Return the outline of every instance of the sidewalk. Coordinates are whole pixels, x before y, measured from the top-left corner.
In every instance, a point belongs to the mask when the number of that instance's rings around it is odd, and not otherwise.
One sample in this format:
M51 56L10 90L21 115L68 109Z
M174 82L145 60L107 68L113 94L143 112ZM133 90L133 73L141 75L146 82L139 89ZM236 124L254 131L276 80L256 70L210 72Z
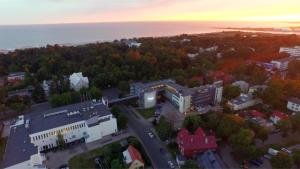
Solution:
M64 164L68 164L69 159L79 154L98 148L100 148L111 143L121 140L133 135L130 130L129 132L125 133L115 136L111 136L111 135L103 137L103 138L94 142L83 144L77 145L75 146L62 151L52 152L47 153L46 156L47 161L46 159L45 165L50 169L56 169L60 166Z

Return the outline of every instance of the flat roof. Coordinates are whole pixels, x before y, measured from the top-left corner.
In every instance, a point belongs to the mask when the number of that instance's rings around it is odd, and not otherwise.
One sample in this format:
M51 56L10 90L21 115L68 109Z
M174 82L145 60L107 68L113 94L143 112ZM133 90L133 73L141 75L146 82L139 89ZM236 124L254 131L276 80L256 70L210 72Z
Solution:
M109 110L100 102L95 102L87 101L89 102L84 102L65 106L44 111L40 113L34 112L24 115L24 124L19 125L11 128L10 133L8 140L4 157L4 167L8 167L29 160L31 155L37 154L38 150L30 141L29 135L35 133L58 127L77 122L90 119L97 116L106 116L111 114ZM29 124L28 128L25 127L27 119L29 120ZM95 121L95 123L99 123L99 121ZM73 115L70 114L71 111Z
M31 155L37 154L37 147L35 147L31 142L30 144L29 133L27 129L26 129L24 124L19 126L11 128L10 134L7 141L6 150L4 155L4 159L3 161L4 167L8 167L26 161L30 160Z
M95 103L88 101L89 102L84 102L65 106L48 110L40 113L41 114L30 114L25 116L25 121L29 119L29 130L30 134L36 133L39 132L58 127L81 121L86 120L96 115L101 116L106 116L112 113L106 108L106 106L99 102ZM70 112L73 112L73 115L70 115Z

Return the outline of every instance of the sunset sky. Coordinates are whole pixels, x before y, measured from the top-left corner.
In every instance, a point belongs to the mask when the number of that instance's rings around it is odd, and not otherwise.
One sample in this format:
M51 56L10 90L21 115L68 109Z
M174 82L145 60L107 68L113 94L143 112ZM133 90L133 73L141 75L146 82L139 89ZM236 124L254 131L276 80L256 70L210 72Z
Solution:
M181 20L228 21L239 21L243 20L250 21L300 21L300 0L0 0L0 25L13 24L33 24L56 23L70 23L93 22L106 22L129 21L140 21Z

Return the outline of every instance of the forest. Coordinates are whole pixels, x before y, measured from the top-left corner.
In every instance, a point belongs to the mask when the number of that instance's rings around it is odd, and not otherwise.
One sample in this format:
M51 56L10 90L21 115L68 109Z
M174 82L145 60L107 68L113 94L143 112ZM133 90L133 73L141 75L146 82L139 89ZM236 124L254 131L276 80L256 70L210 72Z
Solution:
M109 42L72 46L49 45L45 47L16 50L7 54L0 54L0 74L5 77L8 73L22 71L26 72L25 82L19 88L26 86L31 85L34 87L33 96L33 102L41 102L45 100L41 86L42 80L52 80L51 95L56 97L65 93L71 92L66 81L69 75L75 72L81 72L89 78L90 84L97 96L102 89L117 87L125 94L128 92L129 84L134 81L148 81L166 78L173 78L179 83L190 87L208 83L213 80L207 76L209 72L217 71L221 71L231 75L237 79L247 80L251 84L260 84L264 83L268 77L264 69L255 65L247 63L250 61L255 61L268 62L274 59L286 57L286 54L279 54L279 48L283 46L291 46L300 45L300 40L299 36L293 35L283 35L261 34L234 32L223 32L217 33L194 35L183 35L171 37L143 38L134 39L142 44L139 48L129 47L122 41ZM18 89L18 87L12 87L6 86L0 90L1 108L9 107L16 110L16 103L20 103L17 98L12 101L6 99L7 92ZM300 72L296 69L299 63L294 63L289 70L290 81L297 84L299 83ZM199 48L208 48L214 46L219 46L215 51L199 52ZM189 53L200 53L194 57L187 57ZM203 77L204 81L200 82L192 77ZM188 39L191 41L183 41L183 39Z

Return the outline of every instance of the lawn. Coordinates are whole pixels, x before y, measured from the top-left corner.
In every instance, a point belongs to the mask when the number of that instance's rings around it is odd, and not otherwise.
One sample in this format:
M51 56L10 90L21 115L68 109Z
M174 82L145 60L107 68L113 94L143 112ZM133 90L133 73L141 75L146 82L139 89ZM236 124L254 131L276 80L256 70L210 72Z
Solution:
M146 119L148 119L154 116L155 112L155 108L151 108L147 109L137 109L138 113Z
M7 142L7 138L0 138L0 162L2 162L4 153L5 151L6 144Z
M100 148L95 149L79 155L72 157L69 161L69 167L72 169L87 168L95 168L96 166L94 160L96 157L103 156L108 163L109 163L114 160L118 160L121 163L123 163L123 159L122 152L126 150L127 147L122 147L120 144L121 140L116 142L112 143ZM128 137L130 138L127 138L128 143L132 145L138 149L142 155L142 156L146 163L146 165L152 165L147 162L149 162L149 158L148 157L145 153L145 151L141 145L136 138L132 137ZM125 164L121 164L124 166L122 168L126 166Z

